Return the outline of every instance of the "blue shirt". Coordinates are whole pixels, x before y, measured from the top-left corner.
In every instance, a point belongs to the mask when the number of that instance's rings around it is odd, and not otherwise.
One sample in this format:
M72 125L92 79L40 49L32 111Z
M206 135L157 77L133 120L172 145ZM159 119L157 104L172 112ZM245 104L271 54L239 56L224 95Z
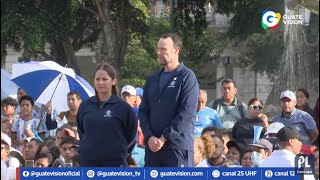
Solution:
M315 122L311 116L306 112L296 109L291 113L290 117L284 117L282 113L274 118L272 121L273 122L279 122L285 125L285 127L292 127L298 130L301 136L308 137L309 137L309 135L310 131L318 129L317 128ZM309 140L305 141L303 141L303 144L311 144L310 138Z
M210 108L206 107L200 111L196 113L196 118L194 136L196 137L200 137L203 129L208 126L214 126L219 128L223 128L223 126L221 122L220 118L218 114L215 110L214 110Z
M136 145L134 149L133 148L132 157L136 162L138 167L144 167L145 163L145 149L141 148Z

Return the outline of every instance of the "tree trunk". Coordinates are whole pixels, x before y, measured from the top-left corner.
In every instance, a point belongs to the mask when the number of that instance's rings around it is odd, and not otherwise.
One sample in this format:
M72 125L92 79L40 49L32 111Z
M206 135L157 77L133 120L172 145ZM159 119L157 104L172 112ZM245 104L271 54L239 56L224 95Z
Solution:
M67 64L67 67L72 68L76 73L77 74L80 76L81 73L78 65L77 58L76 58L74 49L70 41L68 40L66 40L62 42L62 44L63 46Z
M97 6L99 17L100 22L102 26L101 36L103 40L102 46L99 48L101 56L102 60L107 62L113 66L117 72L119 75L120 69L124 62L124 57L127 50L128 43L129 41L128 28L124 19L121 14L115 18L114 22L112 22L111 17L111 12L110 8L112 0L105 0L100 3L97 3Z
M55 45L54 46L52 50L52 56L55 58L53 58L56 62L62 66L68 65L66 66L75 70L74 71L80 76L81 74L78 64L72 44L67 40L62 40L57 38L55 42L51 44Z

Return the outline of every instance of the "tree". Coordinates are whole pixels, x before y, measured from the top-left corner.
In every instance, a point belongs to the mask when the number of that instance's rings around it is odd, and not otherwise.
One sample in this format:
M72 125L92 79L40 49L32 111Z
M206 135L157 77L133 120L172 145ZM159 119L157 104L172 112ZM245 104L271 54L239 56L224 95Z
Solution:
M69 67L73 68L79 73L80 71L77 64L75 53L83 47L95 45L98 38L102 38L104 43L101 49L107 60L118 69L121 65L128 41L128 34L135 34L142 37L145 33L147 29L145 25L146 15L141 9L142 4L140 0L125 1L95 0L87 0L79 1L75 0L69 1L52 1L48 0L44 1L4 1L1 1L1 36L6 38L1 38L1 51L2 63L6 52L5 50L8 45L13 47L18 51L23 50L23 60L38 59L40 54L46 59L50 59L56 61L62 65L68 64ZM45 47L46 43L50 45L50 52L46 54ZM115 64L115 60L120 62Z
M85 46L91 47L98 52L96 58L99 61L106 61L113 65L118 72L123 64L129 41L133 38L137 38L143 43L143 47L150 49L149 44L147 20L148 20L148 8L146 0L86 0L56 1L46 0L42 1L34 0L33 1L3 0L1 3L1 36L4 37L1 41L1 57L3 62L6 52L6 46L14 47L15 50L24 52L22 60L38 59L40 58L53 60L64 66L66 64L80 73L76 60L75 53L81 48ZM207 26L205 8L206 0L177 0L174 16L177 32L185 39L195 36L199 37ZM46 45L49 45L50 51L46 53Z
M160 68L156 55L156 45L160 36L171 30L169 15L165 14L159 18L151 17L148 23L149 28L149 43L153 45L145 47L143 41L136 39L132 39L129 44L128 51L125 57L124 65L121 69L121 80L120 85L130 84L136 86L143 86L146 78L154 71ZM193 34L188 37L183 39L183 47L179 59L182 62L192 69L196 74L200 83L209 75L207 74L200 76L201 67L210 61L218 57L226 46L228 41L224 34L216 31L214 29L206 28L201 34L197 35Z
M305 27L297 25L283 25L281 22L276 30L264 30L261 26L261 13L265 10L272 10L284 14L284 1L259 1L251 0L237 1L233 0L229 1L217 0L213 2L216 7L218 12L234 15L231 21L231 27L229 33L232 38L237 41L236 46L241 52L241 57L239 58L238 65L245 68L251 67L253 71L262 73L266 72L268 76L274 83L273 89L269 96L267 103L277 104L279 91L286 89L297 90L295 89L303 87L310 90L313 89L318 92L319 70L319 53L318 49L319 44L317 39L319 39L319 16L312 14L310 25ZM286 69L288 63L294 64L292 70ZM291 40L284 41L289 38Z
M97 21L92 14L92 13L86 9L93 6L92 1L52 1L48 0L44 1L5 1L7 0L1 1L2 12L1 17L1 36L6 38L1 39L2 58L5 54L5 48L12 45L17 52L23 50L23 56L21 60L37 59L41 58L48 60L53 60L64 66L67 64L77 72L79 73L80 71L77 64L75 53L85 45L89 45L97 40L99 30L102 29L98 26ZM48 53L46 51L46 45L49 45L50 49Z

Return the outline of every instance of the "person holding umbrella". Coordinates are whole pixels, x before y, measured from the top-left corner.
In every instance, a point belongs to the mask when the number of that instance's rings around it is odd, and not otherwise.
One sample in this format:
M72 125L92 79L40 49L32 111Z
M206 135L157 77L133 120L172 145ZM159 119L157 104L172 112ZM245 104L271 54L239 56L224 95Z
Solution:
M76 118L80 140L79 151L80 149L80 167L128 167L127 158L132 151L135 145L137 130L137 124L138 122L136 114L130 105L117 96L117 91L116 74L114 68L108 64L101 64L96 69L94 78L95 94L96 95L82 102L78 110Z

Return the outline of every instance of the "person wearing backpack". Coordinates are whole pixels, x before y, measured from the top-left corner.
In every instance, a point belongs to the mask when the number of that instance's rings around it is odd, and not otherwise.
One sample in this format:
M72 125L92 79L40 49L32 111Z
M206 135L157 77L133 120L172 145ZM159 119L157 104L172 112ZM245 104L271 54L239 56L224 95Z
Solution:
M236 98L237 88L235 81L231 79L226 79L222 81L222 86L221 90L223 95L221 98L215 100L213 103L212 109L216 110L219 116L224 128L228 129L232 129L234 125L238 120L246 118L248 113L247 106L241 101Z

